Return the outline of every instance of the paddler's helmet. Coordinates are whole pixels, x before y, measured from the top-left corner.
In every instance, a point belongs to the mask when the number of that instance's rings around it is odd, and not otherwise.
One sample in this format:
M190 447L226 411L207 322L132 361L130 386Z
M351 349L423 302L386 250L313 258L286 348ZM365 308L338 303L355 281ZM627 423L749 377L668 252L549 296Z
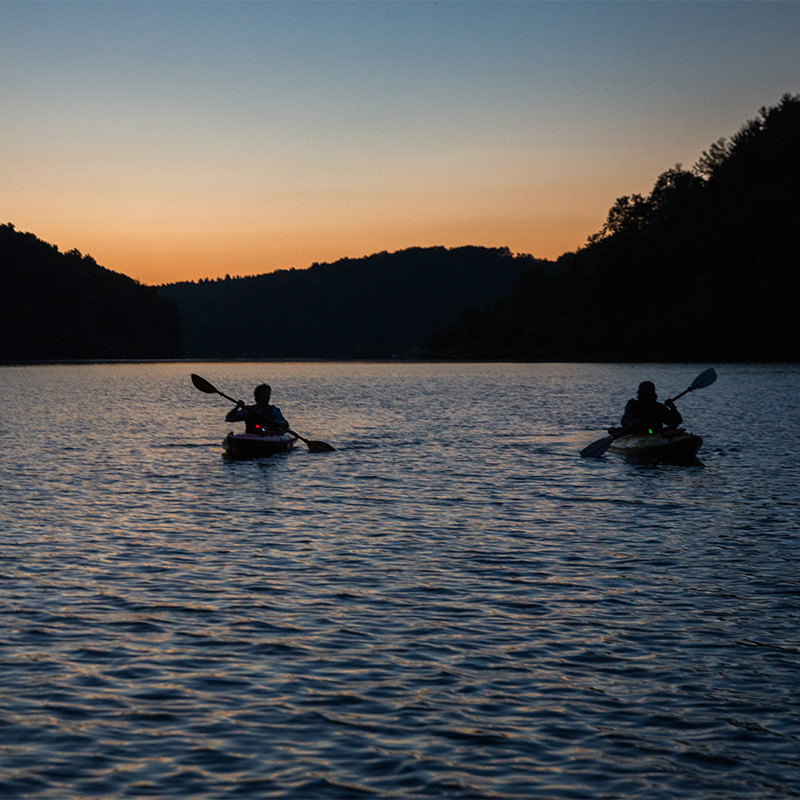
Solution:
M655 400L657 398L655 384L651 381L643 381L638 385L637 395L643 399L651 399Z
M257 386L254 390L254 397L257 402L262 402L268 403L270 399L271 393L271 386L267 384L262 384Z

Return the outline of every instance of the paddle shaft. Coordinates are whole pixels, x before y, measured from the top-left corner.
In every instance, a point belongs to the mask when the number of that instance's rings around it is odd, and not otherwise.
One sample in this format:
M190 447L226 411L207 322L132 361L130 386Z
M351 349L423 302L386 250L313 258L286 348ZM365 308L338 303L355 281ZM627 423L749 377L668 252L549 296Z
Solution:
M238 406L242 406L244 405L243 401L235 400L231 397L218 390L215 390L216 393Z
M670 400L664 401L667 402L674 402L686 394L694 390L694 387L690 387L680 393Z

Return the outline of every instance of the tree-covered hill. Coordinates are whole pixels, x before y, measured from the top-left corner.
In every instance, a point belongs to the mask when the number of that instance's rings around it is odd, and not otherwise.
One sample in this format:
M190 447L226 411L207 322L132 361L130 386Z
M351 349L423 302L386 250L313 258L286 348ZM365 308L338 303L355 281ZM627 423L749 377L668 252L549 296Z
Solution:
M610 210L605 225L584 247L553 262L512 254L506 247L415 248L254 276L147 287L103 267L74 249L66 253L11 225L0 225L0 361L157 358L416 358L493 360L744 361L800 361L800 340L796 323L800 284L800 96L786 95L731 137L714 142L690 171L678 165L660 175L649 195L620 197Z
M74 250L64 253L30 233L17 232L11 223L0 226L0 361L102 359L173 358L181 355L180 321L177 307L154 288L144 286L130 278L101 267L89 256Z
M460 311L471 306L480 306L508 294L520 272L542 262L527 256L512 255L507 248L459 247L413 248L393 253L384 252L357 259L343 259L333 263L315 264L305 270L284 270L257 276L171 284L159 288L165 296L179 304L183 321L187 356L202 358L320 358L361 359L421 356L423 339L453 322Z
M465 311L450 329L427 340L430 358L549 360L694 361L800 361L800 339L797 323L800 294L800 96L785 95L775 107L765 108L732 137L715 142L690 171L678 165L659 176L648 198L638 195L619 198L609 212L605 226L578 252L562 256L555 266L537 265L522 274L512 293L487 309Z

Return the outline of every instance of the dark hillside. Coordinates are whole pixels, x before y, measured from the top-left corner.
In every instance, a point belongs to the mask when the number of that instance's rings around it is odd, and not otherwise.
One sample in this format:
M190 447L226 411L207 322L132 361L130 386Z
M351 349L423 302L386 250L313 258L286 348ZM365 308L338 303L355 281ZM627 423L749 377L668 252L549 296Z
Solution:
M507 294L522 271L540 262L528 256L514 256L505 248L464 247L452 249L436 247L410 249L393 253L384 252L359 259L345 259L329 264L315 264L304 270L285 270L253 277L172 284L161 287L159 291L179 305L184 323L187 356L202 358L321 358L360 359L420 356L423 339L448 324L466 307L483 305Z
M715 142L690 172L678 166L660 175L648 197L637 195L619 198L610 210L604 228L576 253L561 257L556 268L536 266L522 275L512 294L485 311L470 311L446 332L428 339L428 356L436 358L551 360L688 361L800 361L800 338L796 323L800 289L800 96L785 95L776 107L765 109L731 138Z
M417 358L490 360L677 361L800 361L800 340L796 323L800 284L800 96L785 96L730 138L716 141L690 171L678 165L659 176L650 194L620 197L609 211L605 226L577 252L564 255L555 263L513 254L506 248L416 248L249 277L148 287L103 267L74 249L66 253L9 224L0 226L0 359L4 361L161 358L315 358L350 359Z
M30 233L17 232L12 224L0 225L0 361L99 359L173 358L181 355L180 322L176 306L151 287L143 286L132 279L99 266L91 257L74 250L64 253Z

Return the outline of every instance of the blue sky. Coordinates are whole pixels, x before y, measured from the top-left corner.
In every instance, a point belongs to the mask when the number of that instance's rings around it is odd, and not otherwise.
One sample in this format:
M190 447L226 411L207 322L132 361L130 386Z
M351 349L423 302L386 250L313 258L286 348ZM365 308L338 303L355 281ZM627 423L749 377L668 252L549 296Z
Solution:
M610 206L621 195L649 191L659 174L679 162L689 168L715 139L730 135L785 93L800 93L800 2L31 2L0 2L0 94L4 110L0 123L3 219L65 249L76 247L108 267L148 283L262 272L419 245L488 245L550 258L579 247L601 227Z

